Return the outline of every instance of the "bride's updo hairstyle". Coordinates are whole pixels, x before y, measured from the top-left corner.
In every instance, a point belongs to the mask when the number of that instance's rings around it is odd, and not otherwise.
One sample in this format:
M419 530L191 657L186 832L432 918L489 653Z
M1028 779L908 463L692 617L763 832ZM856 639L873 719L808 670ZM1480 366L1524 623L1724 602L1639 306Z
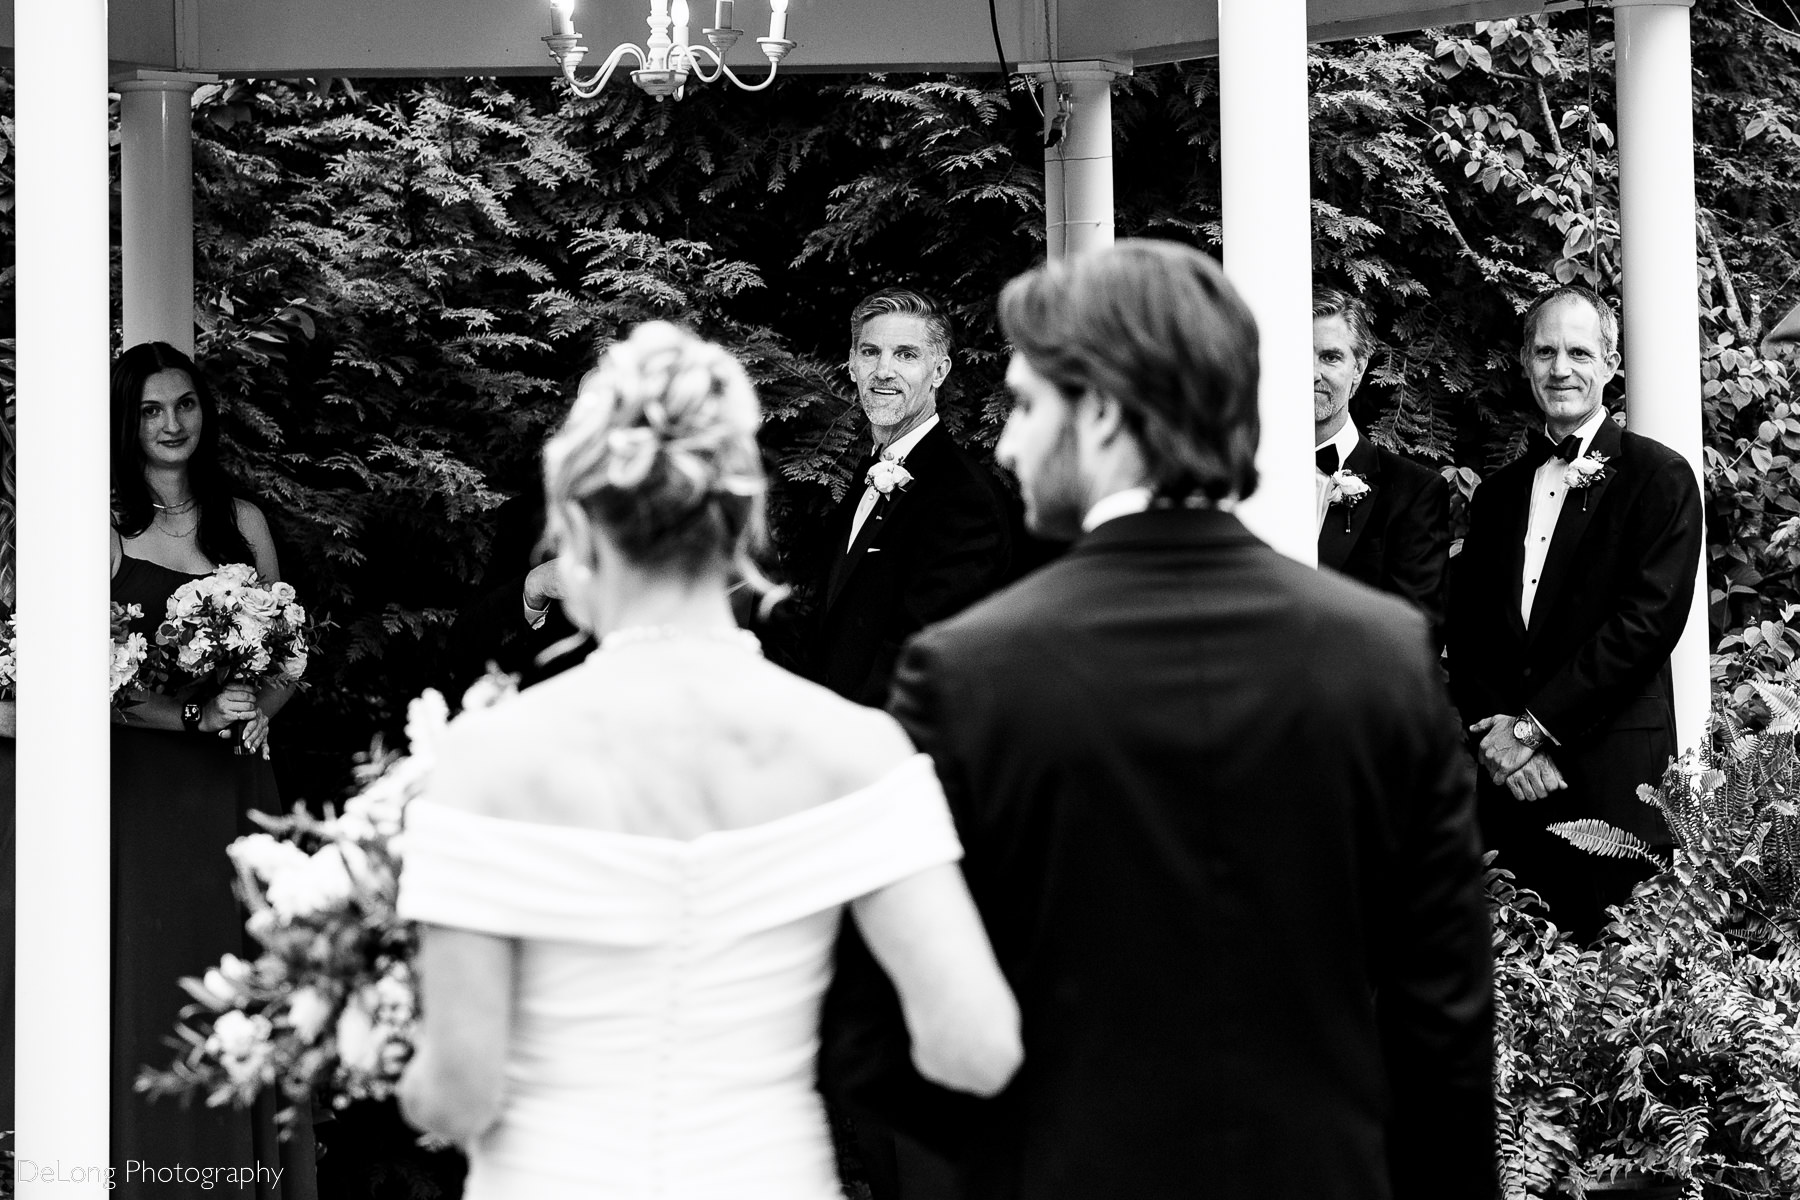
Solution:
M670 323L657 321L638 325L625 340L613 344L583 380L568 418L544 450L548 533L559 551L590 571L598 566L591 531L597 530L630 561L645 568L671 570L691 578L715 570L732 570L759 593L772 589L750 558L763 544L765 479L755 436L761 413L751 382L740 365L726 350Z

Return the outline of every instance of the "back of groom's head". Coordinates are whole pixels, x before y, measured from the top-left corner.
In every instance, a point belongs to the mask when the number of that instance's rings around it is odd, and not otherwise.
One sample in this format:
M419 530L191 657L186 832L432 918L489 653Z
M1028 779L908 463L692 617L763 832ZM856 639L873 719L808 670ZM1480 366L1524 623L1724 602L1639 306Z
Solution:
M1152 487L1162 496L1181 498L1198 495L1214 501L1253 493L1258 481L1254 462L1260 427L1257 405L1258 336L1252 315L1213 259L1189 246L1158 240L1125 240L1105 248L1041 265L1009 282L998 302L1001 328L1015 350L1072 402L1091 390L1117 402L1144 456Z

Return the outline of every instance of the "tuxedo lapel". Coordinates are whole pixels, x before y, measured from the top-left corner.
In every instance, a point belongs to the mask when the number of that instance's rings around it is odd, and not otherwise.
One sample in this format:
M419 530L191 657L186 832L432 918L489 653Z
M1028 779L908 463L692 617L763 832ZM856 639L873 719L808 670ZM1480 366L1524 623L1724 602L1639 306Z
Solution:
M858 567L872 554L881 553L895 513L905 506L911 493L924 483L918 473L930 474L939 439L949 437L940 423L924 435L902 461L915 478L907 487L879 497L852 544L834 560L826 600L827 609L834 605ZM854 523L854 509L862 494L862 489L856 489L853 494L856 499L850 503L851 515L850 524ZM837 545L842 546L849 529L848 524L841 530Z
M1588 454L1602 454L1608 459L1603 476L1583 489L1565 491L1564 502L1555 527L1532 610L1534 628L1541 626L1540 616L1554 611L1572 572L1576 570L1582 541L1600 506L1606 490L1617 475L1621 437L1619 427L1608 417L1602 423L1588 447Z
M1330 505L1319 532L1318 557L1321 564L1339 570L1344 568L1371 521L1375 506L1383 502L1381 461L1374 445L1365 438L1360 438L1342 466L1368 482L1370 490L1354 507L1345 508L1341 502Z

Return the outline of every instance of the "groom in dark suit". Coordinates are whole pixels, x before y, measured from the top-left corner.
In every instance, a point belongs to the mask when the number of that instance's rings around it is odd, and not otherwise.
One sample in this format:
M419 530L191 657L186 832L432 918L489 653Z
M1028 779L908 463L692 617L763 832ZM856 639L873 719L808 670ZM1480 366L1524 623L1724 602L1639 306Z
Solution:
M947 316L934 300L905 289L887 289L865 298L852 313L849 368L871 430L872 444L845 497L827 518L828 570L818 589L819 616L811 641L809 674L838 694L867 706L884 706L901 644L926 624L950 616L997 588L1007 577L1013 555L1007 505L1001 484L950 437L937 412L937 394L951 368L951 333Z
M1618 320L1603 300L1583 287L1559 287L1542 296L1525 315L1521 362L1544 422L1526 454L1493 474L1473 495L1470 529L1453 572L1448 645L1451 686L1485 768L1479 803L1484 840L1521 884L1544 895L1556 923L1586 940L1604 924L1604 907L1624 901L1649 864L1592 857L1547 831L1550 823L1596 817L1658 846L1672 839L1657 810L1635 798L1638 785L1657 782L1676 748L1669 660L1688 619L1704 534L1701 500L1693 469L1677 453L1652 440L1623 430L1607 415L1601 393L1618 368Z
M1010 1200L1424 1200L1487 1200L1494 1192L1490 955L1469 770L1422 616L1402 602L1285 558L1251 535L1229 510L1256 482L1258 338L1252 317L1211 258L1174 242L1131 241L1040 267L1006 286L1000 322L1014 349L1006 380L1014 402L998 455L1019 476L1031 530L1075 541L1063 558L908 643L890 708L936 764L966 849L964 872L1021 1010L1025 1065L1000 1097L982 1102L936 1090L911 1071L893 992L849 938L828 1003L821 1068L826 1087L960 1156L969 1196Z
M1364 376L1376 343L1367 305L1336 289L1316 289L1313 310L1315 450L1317 476L1319 564L1407 600L1426 616L1441 644L1449 550L1449 488L1441 475L1365 438L1349 415L1349 405Z

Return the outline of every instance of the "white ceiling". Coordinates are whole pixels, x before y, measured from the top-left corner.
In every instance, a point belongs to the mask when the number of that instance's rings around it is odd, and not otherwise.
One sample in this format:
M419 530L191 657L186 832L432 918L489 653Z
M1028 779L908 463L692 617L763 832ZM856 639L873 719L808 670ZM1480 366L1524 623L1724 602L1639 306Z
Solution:
M110 53L117 74L142 69L267 76L507 74L550 70L541 37L549 31L548 0L111 0ZM986 71L996 62L987 0L790 0L789 36L799 44L782 69L801 72L852 72L917 69ZM1008 63L1114 58L1142 65L1216 54L1216 5L1186 0L994 0L999 33ZM1307 0L1310 34L1317 41L1494 18L1564 6L1551 0ZM619 41L643 41L649 0L577 0L576 25L597 58ZM735 24L748 34L731 57L734 64L760 61L752 38L767 32L767 0L737 0ZM0 55L10 60L13 27L12 4L0 5ZM692 0L694 33L713 22L713 0Z

